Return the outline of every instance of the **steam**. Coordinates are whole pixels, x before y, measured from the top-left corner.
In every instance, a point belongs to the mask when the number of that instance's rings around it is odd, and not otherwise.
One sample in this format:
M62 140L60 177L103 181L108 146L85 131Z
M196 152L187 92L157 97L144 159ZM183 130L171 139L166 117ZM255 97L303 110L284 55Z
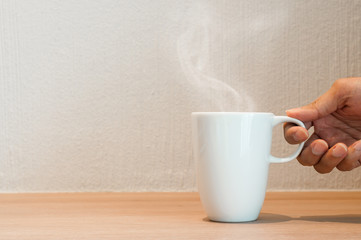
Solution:
M185 74L187 79L197 93L202 99L202 103L200 111L214 110L214 106L216 111L255 111L255 103L247 93L243 90L238 92L229 85L215 77L211 76L212 72L210 64L212 50L216 51L218 49L211 48L211 41L216 38L222 36L222 30L223 29L216 29L221 31L221 32L214 31L210 34L212 23L215 17L210 16L210 11L205 6L197 5L191 13L191 17L186 17L190 21L185 23L183 32L178 40L177 47L179 60L183 71Z

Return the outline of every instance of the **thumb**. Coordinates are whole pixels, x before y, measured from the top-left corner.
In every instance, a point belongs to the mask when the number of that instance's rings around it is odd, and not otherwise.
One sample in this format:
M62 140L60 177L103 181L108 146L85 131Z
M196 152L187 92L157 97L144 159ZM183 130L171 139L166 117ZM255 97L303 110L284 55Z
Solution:
M316 120L326 116L337 110L338 106L339 98L338 100L339 96L340 95L336 94L338 90L333 87L331 87L327 92L308 105L298 108L291 109L286 111L287 115L294 118L298 119L304 122L307 122Z

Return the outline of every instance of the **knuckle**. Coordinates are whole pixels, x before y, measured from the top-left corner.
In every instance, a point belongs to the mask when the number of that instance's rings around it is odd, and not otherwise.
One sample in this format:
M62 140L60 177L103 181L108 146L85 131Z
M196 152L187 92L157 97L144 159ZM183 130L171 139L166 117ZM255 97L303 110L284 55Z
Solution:
M319 98L315 100L310 104L310 107L316 110L318 115L320 115L321 110L319 106L323 104L321 103L320 105L320 100ZM319 116L316 117L319 118Z
M334 96L338 99L343 99L346 93L348 93L352 88L350 84L350 82L351 80L346 78L343 78L336 80L331 87L334 93Z
M342 78L338 79L334 82L332 86L336 88L340 88L341 86L341 88L345 86L345 83L349 80L346 78Z

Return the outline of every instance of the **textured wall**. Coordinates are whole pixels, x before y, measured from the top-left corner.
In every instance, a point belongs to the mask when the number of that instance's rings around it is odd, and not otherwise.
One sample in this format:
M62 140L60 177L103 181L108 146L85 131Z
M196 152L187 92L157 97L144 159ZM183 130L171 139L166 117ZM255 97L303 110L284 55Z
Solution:
M0 6L0 192L36 191L183 191L196 190L190 138L190 112L195 111L269 111L283 115L285 109L306 104L325 92L336 78L361 75L361 1L268 1L264 0L230 1L59 1L2 0ZM319 175L311 168L303 167L294 162L271 166L269 184L270 190L331 189L359 189L361 185L361 168L347 173L335 171L327 175ZM273 153L281 157L294 150L284 142L280 126L274 132Z

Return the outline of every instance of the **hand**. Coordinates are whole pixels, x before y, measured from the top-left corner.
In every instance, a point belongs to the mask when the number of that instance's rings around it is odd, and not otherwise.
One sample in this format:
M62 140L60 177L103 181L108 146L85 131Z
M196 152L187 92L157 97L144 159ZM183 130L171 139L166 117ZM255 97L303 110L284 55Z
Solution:
M313 166L318 173L330 173L335 167L342 171L349 171L361 165L361 78L348 78L337 80L328 91L309 105L293 109L286 111L288 116L298 119L304 122L307 129L314 125L314 132L306 142L302 151L297 159L303 166ZM308 134L307 130L291 123L284 124L284 133L286 141L292 144L297 144L308 139Z

